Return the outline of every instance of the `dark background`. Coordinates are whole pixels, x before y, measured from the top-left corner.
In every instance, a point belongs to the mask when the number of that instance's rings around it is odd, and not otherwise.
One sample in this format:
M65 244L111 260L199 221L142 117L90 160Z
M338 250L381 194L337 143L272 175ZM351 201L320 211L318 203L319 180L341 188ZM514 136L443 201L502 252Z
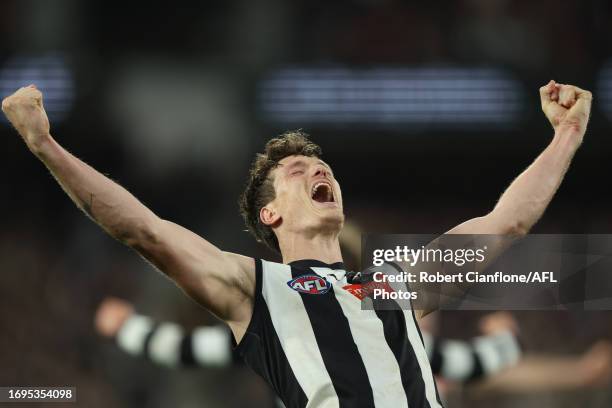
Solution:
M0 4L0 97L34 81L44 91L55 138L70 151L126 187L158 214L194 230L225 250L276 259L245 232L236 204L252 156L270 138L288 128L303 128L321 145L342 186L347 217L372 233L440 233L467 219L487 213L510 182L538 155L551 139L553 131L539 108L538 88L551 79L589 89L594 93L593 112L586 137L555 199L533 232L562 233L611 233L612 88L605 83L612 74L612 5L606 1L523 1L479 0L415 2L384 0L264 0L173 2L3 0ZM0 385L77 385L80 407L213 407L272 406L265 386L245 369L180 372L163 369L126 356L94 333L92 322L95 307L104 296L115 295L134 301L139 312L191 326L216 323L213 318L140 258L105 235L75 208L5 120L0 125ZM493 69L513 80L518 105L510 121L497 124L438 120L435 112L416 124L341 120L329 124L314 119L296 123L281 122L266 114L261 97L262 84L281 69L318 69L331 67L357 73L377 69L466 69ZM520 313L526 347L532 351L571 353L582 351L596 339L612 335L612 316L608 313ZM469 314L448 313L442 317L443 332L453 337L477 334ZM508 406L528 404L506 396ZM545 401L559 407L566 399ZM535 397L530 404L549 406Z

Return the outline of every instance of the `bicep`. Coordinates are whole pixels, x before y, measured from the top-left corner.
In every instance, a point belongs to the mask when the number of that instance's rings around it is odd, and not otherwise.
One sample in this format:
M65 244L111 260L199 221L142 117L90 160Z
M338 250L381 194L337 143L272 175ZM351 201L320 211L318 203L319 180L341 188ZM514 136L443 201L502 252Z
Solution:
M228 322L242 320L249 313L242 310L251 303L254 291L255 267L255 259L223 251L198 235L181 226L166 220L162 220L154 238L140 248L136 248L141 254L172 279L192 298L220 318Z
M450 230L445 233L447 234L494 234L495 228L495 222L492 215L488 215L470 219L454 227Z
M454 227L428 244L426 249L480 250L486 248L484 259L476 265L482 272L514 242L516 235L509 234L504 220L500 220L499 214L493 212L484 216L473 218ZM442 305L462 297L472 284L466 283L420 283L415 284L419 293L421 309L417 313L419 318L423 317L432 312L439 309ZM426 267L431 270L437 270L444 274L454 275L460 273L464 273L472 263L467 263L460 266L456 265L451 262L443 262L439 261L416 265Z
M464 272L470 268L478 268L482 273L519 238L523 235L518 227L512 225L512 221L499 212L493 211L486 215L470 219L456 226L427 245L427 249L432 247L436 248L440 247L458 249L485 250L483 259L476 264L468 263L458 267L451 262L440 262L436 268L446 274L455 274ZM439 309L441 305L462 297L472 284L460 283L429 284L421 285L424 293L423 310L418 313L420 318L433 311Z

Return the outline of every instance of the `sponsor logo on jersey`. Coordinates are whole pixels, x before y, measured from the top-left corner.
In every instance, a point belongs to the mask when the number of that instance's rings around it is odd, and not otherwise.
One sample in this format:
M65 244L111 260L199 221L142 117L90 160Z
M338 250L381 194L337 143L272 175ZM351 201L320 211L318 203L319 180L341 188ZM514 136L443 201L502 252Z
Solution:
M393 288L386 282L378 282L372 281L365 284L351 284L341 287L346 290L360 300L362 300L367 297L371 297L375 289L379 289L386 293L394 292Z
M363 300L366 296L367 295L365 290L363 289L362 284L351 284L343 286L343 288L356 297L360 300Z
M331 283L327 281L323 278L319 276L315 275L302 275L286 283L292 289L301 293L310 294L323 294L328 292L331 287Z

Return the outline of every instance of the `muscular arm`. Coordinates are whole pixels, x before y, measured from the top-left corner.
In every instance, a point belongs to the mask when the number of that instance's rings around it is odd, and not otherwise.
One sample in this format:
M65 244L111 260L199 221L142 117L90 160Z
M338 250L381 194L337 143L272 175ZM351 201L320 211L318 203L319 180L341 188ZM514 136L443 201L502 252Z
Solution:
M470 220L450 230L449 234L490 234L525 235L543 214L562 181L576 151L582 142L590 113L591 93L569 85L559 85L552 81L540 89L542 109L553 126L555 132L552 141L531 165L515 179L503 194L495 207L488 215Z
M552 141L530 166L515 179L502 195L494 209L487 215L469 220L451 229L447 234L491 234L485 239L488 248L486 260L479 266L483 269L508 248L515 238L525 235L540 218L559 187L568 169L572 159L583 138L590 113L591 93L569 85L558 85L552 81L540 89L543 110L553 126L555 132ZM418 314L422 317L440 307L440 298L450 298L463 292L465 288L455 284L446 284L443 286L426 292L443 295L441 297L428 295L424 307ZM432 244L437 245L436 239Z
M2 108L8 118L18 131L32 152L43 162L76 205L109 234L137 251L171 278L193 298L221 318L229 323L239 339L250 318L251 302L254 285L254 261L250 258L222 251L197 235L173 223L158 217L125 189L63 149L49 134L49 124L42 103L42 95L35 87L31 86L19 90L3 101Z
M520 236L526 234L542 215L560 185L578 146L577 142L570 132L560 129L555 135L552 141L533 163L514 180L502 195L497 204L491 212L485 216L472 219L461 224L448 231L449 234L499 234Z

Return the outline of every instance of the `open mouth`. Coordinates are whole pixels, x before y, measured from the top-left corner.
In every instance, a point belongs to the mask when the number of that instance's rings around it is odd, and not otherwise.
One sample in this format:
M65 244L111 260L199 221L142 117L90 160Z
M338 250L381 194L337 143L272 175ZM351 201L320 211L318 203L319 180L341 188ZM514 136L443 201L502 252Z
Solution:
M311 192L311 198L315 201L321 203L331 203L335 202L332 189L330 184L326 182L318 182L313 185Z

